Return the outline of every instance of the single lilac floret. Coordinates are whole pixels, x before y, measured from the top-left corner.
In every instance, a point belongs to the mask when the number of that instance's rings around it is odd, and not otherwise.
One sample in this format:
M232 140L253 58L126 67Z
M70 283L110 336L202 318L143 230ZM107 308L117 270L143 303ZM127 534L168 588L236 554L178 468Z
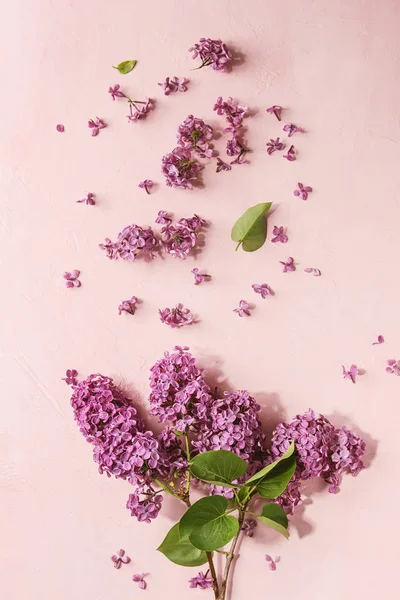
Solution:
M62 380L66 382L67 385L77 385L77 379L78 371L74 369L68 369L66 372L66 377L62 379Z
M59 124L56 126L56 130L59 132L64 132L65 130L65 128L63 124Z
M375 345L384 343L384 337L381 335L379 335L376 342L375 342L371 345Z
M214 583L214 579L211 577L207 577L208 571L205 575L203 571L199 572L197 576L190 579L189 582L189 587L192 588L196 588L205 589L212 588Z
M126 300L122 301L118 308L119 315L121 315L123 311L129 314L134 315L136 310L137 299L136 296L132 296L129 300Z
M143 590L145 590L147 587L147 583L144 578L148 576L150 574L148 573L143 573L141 574L135 574L132 576L132 580L137 583L138 583L138 587Z
M296 151L293 145L291 145L287 153L288 154L283 155L283 159L284 158L291 162L296 160Z
M250 310L250 306L248 302L242 299L239 303L239 306L233 310L241 317L245 316L249 316L251 315Z
M150 190L153 185L153 181L148 179L147 179L143 181L141 181L138 185L138 187L145 190L147 194L150 194Z
M210 279L210 275L200 273L198 268L194 268L191 272L194 276L194 284L197 285L198 285Z
M272 291L269 285L265 283L264 283L260 285L258 284L253 284L252 286L252 290L253 288L254 292L260 294L264 300L267 296L272 295Z
M269 114L274 114L278 120L279 121L281 121L281 117L282 107L278 105L274 105L266 109L266 112Z
M107 125L102 119L101 119L97 117L93 120L94 119L90 119L88 122L88 126L91 130L91 135L93 136L97 136L100 130L108 126Z
M298 189L294 190L293 194L298 197L299 197L303 200L307 200L308 196L309 193L312 192L312 187L308 186L304 186L301 182L298 182Z
M115 554L110 557L114 564L114 568L119 569L121 568L122 564L127 564L131 561L130 557L126 556L125 554L125 550L121 549L117 552L116 556Z
M276 565L279 561L280 563L280 556L275 557L275 561L270 555L266 554L265 557L265 559L268 563L269 561L269 566L270 570L275 571L276 569Z
M270 155L276 151L282 151L285 147L285 143L280 141L280 139L278 136L275 140L271 138L269 142L266 144L267 148L267 153Z
M285 261L279 261L283 266L283 271L284 273L292 271L295 271L296 269L293 257L287 257L289 258Z
M79 279L80 271L78 270L74 270L70 272L65 272L64 271L63 276L65 280L65 284L67 288L80 287L81 283Z
M271 242L275 243L278 242L285 243L288 241L288 237L285 232L285 230L283 226L274 226L273 230L273 234L274 236L271 241Z
M396 374L394 375L400 376L400 360L389 359L387 362L386 372L392 374Z
M342 370L343 378L351 380L354 385L356 382L356 375L360 373L359 372L356 366L357 365L352 364L349 370L346 370L344 366L342 364Z
M95 199L95 194L89 192L85 197L75 202L80 203L85 203L86 205L90 205L92 206L96 204Z
M304 129L295 125L291 123L288 123L284 125L283 130L284 131L288 133L288 137L291 137L294 133L299 132L304 133Z

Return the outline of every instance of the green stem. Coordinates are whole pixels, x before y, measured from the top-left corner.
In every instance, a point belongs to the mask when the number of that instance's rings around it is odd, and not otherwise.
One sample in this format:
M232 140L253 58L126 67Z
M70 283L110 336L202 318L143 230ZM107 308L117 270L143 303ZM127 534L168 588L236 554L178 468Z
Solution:
M235 249L235 251L237 251L242 243L243 240L242 240L240 241L239 241Z
M245 516L245 510L239 509L239 515L238 520L239 526L238 531L232 542L229 552L226 559L225 567L220 590L220 595L216 597L219 600L225 600L230 571L233 561L235 557L235 550L241 533L244 520Z
M185 443L186 455L188 463L187 477L186 486L186 492L189 493L191 476L190 467L191 456L190 453L190 445L187 431L186 430L185 437Z

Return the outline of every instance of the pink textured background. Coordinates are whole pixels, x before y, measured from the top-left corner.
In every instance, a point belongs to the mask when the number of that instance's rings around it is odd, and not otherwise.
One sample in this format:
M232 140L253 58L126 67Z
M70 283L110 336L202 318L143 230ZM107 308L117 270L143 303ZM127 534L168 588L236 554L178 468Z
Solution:
M398 458L399 380L385 373L386 358L400 358L399 281L399 113L400 99L399 4L395 1L338 0L164 1L143 2L95 0L13 0L2 5L1 52L0 195L1 334L0 355L2 408L0 420L1 543L1 596L8 600L125 600L143 594L130 580L132 572L151 571L147 597L210 598L212 593L187 590L187 579L198 570L173 566L155 549L179 512L171 502L153 525L137 524L124 507L130 486L98 475L88 447L73 423L67 386L60 380L68 366L77 368L82 376L98 370L124 383L141 404L146 403L148 368L174 344L188 344L211 374L230 388L246 388L260 400L269 426L310 406L330 416L336 424L355 423L368 440L370 468L355 479L346 477L337 497L318 487L304 511L293 519L290 543L261 527L253 540L244 539L232 600L275 598L311 600L394 598L398 572L399 498ZM160 173L160 157L174 146L176 126L191 112L218 126L223 122L211 109L217 95L234 96L258 112L247 122L251 164L217 175L211 165L204 172L205 188L189 192L165 188ZM203 253L194 261L155 260L153 264L108 261L97 245L107 236L113 237L128 223L150 224L161 207L183 217L196 212L212 221ZM248 206L270 199L276 206L270 224L287 225L290 241L285 247L268 243L255 254L235 253L229 232L234 221ZM194 71L187 48L202 35L223 38L245 54L245 63L228 76L210 70ZM275 102L287 107L285 118L307 128L307 134L293 138L299 154L295 164L265 153L266 140L281 134L280 124L263 110ZM107 86L119 82L133 95L157 97L157 108L146 121L127 125L124 105L110 102ZM157 308L184 301L200 318L199 324L176 332L158 322ZM173 74L192 78L188 93L164 97L156 83ZM118 302L136 293L143 301L135 317L117 315ZM341 378L341 365L353 362L367 371L354 386ZM133 559L133 564L115 572L108 557L123 546ZM63 270L81 269L82 288L68 291L62 283ZM251 318L239 319L232 311L241 297L257 303ZM97 138L91 138L85 122L98 114L110 124ZM138 58L138 68L124 78L110 66L128 58ZM195 265L212 274L213 282L194 288L190 271ZM263 301L252 293L251 283L267 281L277 294ZM292 196L297 180L315 187L307 203ZM300 265L296 272L283 275L278 261L292 254ZM88 190L97 194L98 205L94 208L74 203ZM136 187L146 177L160 183L151 197ZM272 574L264 560L264 553L283 556L277 571ZM321 279L302 273L305 266L321 267ZM383 346L370 345L381 332L387 340ZM56 133L56 123L65 124L65 134Z

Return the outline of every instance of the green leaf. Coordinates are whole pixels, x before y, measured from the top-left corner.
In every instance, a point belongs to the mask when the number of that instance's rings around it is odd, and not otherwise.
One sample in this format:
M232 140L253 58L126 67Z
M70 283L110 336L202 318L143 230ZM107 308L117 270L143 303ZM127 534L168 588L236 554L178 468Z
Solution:
M289 447L285 453L279 458L275 461L271 463L256 473L246 481L244 485L248 486L249 484L259 480L269 473L272 470L282 461L286 460L288 458L293 455L295 447L294 446L294 442L292 441Z
M289 537L289 533L287 529L288 525L288 519L286 514L284 510L278 505L272 503L268 503L263 506L262 513L259 517L258 515L257 518L271 528L280 533L287 539Z
M112 67L116 69L122 74L127 74L133 70L137 63L137 60L127 60L129 61L124 61L119 64L117 65L119 66L114 66Z
M296 468L296 460L294 454L288 458L279 462L275 468L271 471L257 483L257 491L262 498L275 499L283 493L294 473Z
M180 536L189 536L190 541L196 548L206 551L211 551L219 549L229 542L238 532L239 526L237 519L231 516L225 514L228 504L228 500L224 497L216 495L203 498L199 500L188 509L179 522Z
M183 566L193 567L202 565L207 562L207 556L205 552L193 546L187 536L182 537L180 533L179 522L170 529L161 545L156 549L165 555L171 562Z
M266 237L267 229L265 217L273 202L268 203L260 203L246 210L244 214L237 220L232 229L231 236L231 240L238 242L236 250L242 245L243 250L247 252L252 252L258 249L264 244Z
M244 475L247 469L247 463L237 455L227 450L216 450L202 453L193 458L190 468L191 473L197 478L212 484L230 487L236 487L231 485L232 481Z

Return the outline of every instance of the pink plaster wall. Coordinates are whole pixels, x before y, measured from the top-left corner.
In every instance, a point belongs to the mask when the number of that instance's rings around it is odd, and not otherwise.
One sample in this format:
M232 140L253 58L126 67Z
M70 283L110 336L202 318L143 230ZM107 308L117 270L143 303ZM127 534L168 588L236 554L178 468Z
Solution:
M1 597L5 600L127 600L145 593L148 600L164 597L203 599L211 594L187 589L187 579L197 571L173 566L154 550L178 513L171 503L153 525L137 524L125 508L128 484L98 476L89 448L73 424L68 389L60 379L68 366L77 368L82 375L100 371L127 385L142 404L146 402L148 369L162 353L176 344L189 344L202 363L228 386L247 389L257 397L273 421L313 407L338 423L355 423L368 439L370 467L356 479L346 478L339 496L314 491L304 513L293 519L290 543L259 527L256 538L243 543L232 600L276 598L310 600L395 598L398 572L399 496L398 459L399 379L385 373L386 358L400 358L399 279L399 113L400 99L399 4L394 0L297 0L201 1L13 0L2 5L1 31L0 210L1 321L0 364L2 407L0 419L1 549ZM247 123L252 164L216 175L211 165L204 172L205 189L186 192L165 188L160 173L160 157L174 146L176 127L190 111L213 124L222 123L211 109L217 95L233 96L258 111ZM212 222L204 251L196 261L157 260L153 264L109 262L96 246L107 236L114 237L128 222L151 223L160 208L182 217L197 212ZM272 200L276 209L270 223L288 226L289 242L285 247L268 243L254 255L235 251L229 235L233 222L248 206ZM222 38L244 52L246 62L229 76L209 70L195 71L187 48L202 35ZM280 134L280 124L263 110L275 102L287 107L286 118L307 128L307 134L295 138L299 158L294 164L265 154L265 141ZM157 108L146 122L127 125L124 106L110 101L107 86L119 82L134 94L157 97ZM171 330L159 322L156 309L181 301L193 309L201 322L181 330ZM164 98L156 82L174 74L192 79L189 92ZM136 293L143 301L135 317L117 315L119 301ZM133 566L115 572L108 557L121 546L133 557ZM341 365L353 362L366 371L355 386L341 378ZM63 270L81 269L82 288L68 291L62 283ZM232 311L241 297L258 303L251 318L239 319ZM91 138L85 122L98 114L110 124L97 138ZM140 60L135 71L123 78L110 66L129 57ZM277 294L264 301L254 296L249 285L266 280ZM212 274L213 282L194 288L190 271L195 265ZM293 197L292 192L298 179L315 187L307 203ZM132 572L151 571L148 590L143 593L129 580ZM296 273L282 274L279 262L291 254L300 265ZM94 208L74 203L88 190L97 193L98 205ZM160 184L150 197L136 187L144 177ZM276 572L268 571L264 553L283 556ZM307 265L319 267L324 275L318 279L302 272ZM378 333L385 335L385 345L371 346ZM56 123L65 124L65 134L56 133Z

